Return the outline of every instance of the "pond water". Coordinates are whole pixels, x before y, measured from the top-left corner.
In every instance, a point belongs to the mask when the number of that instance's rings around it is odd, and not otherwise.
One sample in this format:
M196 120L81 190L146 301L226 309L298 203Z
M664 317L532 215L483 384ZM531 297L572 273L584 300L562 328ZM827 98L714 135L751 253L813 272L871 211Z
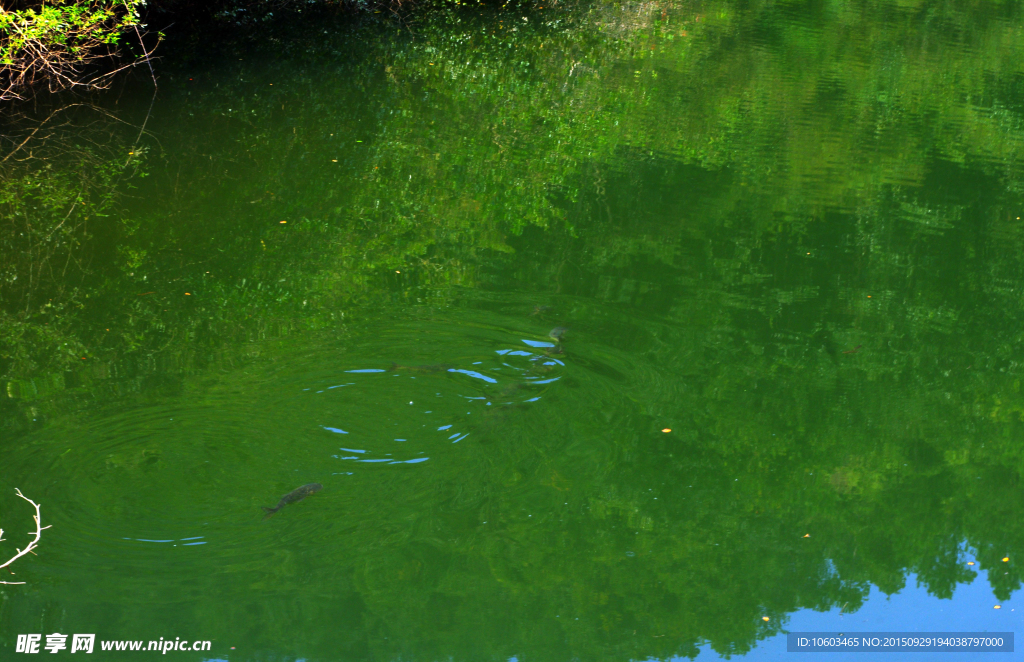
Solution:
M1024 356L1024 14L1021 3L933 3L922 0L808 3L719 1L454 10L403 23L359 23L350 17L305 17L248 39L165 50L156 93L144 76L74 113L65 139L90 160L58 159L29 173L41 187L18 189L22 215L58 232L83 227L64 252L6 254L3 293L0 504L4 560L26 543L32 512L13 488L41 504L45 530L35 555L17 560L0 595L0 646L13 657L18 633L95 633L97 641L211 640L209 652L168 652L178 660L513 660L786 659L787 631L1020 632L1024 505ZM263 517L286 493L312 482L323 489ZM1008 659L995 653L951 655L942 659ZM122 652L100 659L148 659L156 654Z

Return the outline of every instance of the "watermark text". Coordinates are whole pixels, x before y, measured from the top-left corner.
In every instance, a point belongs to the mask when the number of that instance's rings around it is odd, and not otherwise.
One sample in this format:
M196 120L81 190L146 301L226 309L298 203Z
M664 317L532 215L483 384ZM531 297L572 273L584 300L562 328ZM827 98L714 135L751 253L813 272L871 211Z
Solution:
M67 650L71 653L93 653L96 642L95 634L62 634L57 632L50 634L18 634L16 642L15 652L30 654L45 652L53 654ZM211 651L211 640L190 640L177 637L173 639L162 638L158 640L100 640L99 651L158 651L164 654L173 651ZM70 648L68 641L70 637Z

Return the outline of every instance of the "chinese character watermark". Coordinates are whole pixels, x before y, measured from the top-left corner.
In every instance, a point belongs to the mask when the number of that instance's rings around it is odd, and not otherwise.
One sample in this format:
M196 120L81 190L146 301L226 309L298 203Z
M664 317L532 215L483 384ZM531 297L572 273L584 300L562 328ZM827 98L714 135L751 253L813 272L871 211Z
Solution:
M73 634L72 643L71 654L80 651L87 653L92 653L95 639L95 634Z
M19 634L17 638L15 652L32 654L40 652L40 644L44 635L38 634ZM92 654L95 641L95 634L72 634L70 653L82 652ZM67 648L67 640L69 635L57 632L45 635L45 644L43 648L52 654Z
M16 652L21 653L39 653L39 645L41 638L41 634L20 634L17 639L16 646Z

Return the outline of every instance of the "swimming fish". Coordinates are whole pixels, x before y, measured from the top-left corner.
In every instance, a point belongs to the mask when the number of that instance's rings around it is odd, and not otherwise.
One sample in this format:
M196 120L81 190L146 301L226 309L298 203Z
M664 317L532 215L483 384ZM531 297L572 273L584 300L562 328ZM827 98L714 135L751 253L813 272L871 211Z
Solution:
M318 483L310 483L302 486L283 496L275 508L261 507L268 514L263 517L264 521L286 505L299 501L308 496L321 490L323 486Z
M444 364L421 365L417 366L407 365L403 365L392 362L390 366L387 370L389 371L401 370L424 373L435 373L449 370L451 366Z

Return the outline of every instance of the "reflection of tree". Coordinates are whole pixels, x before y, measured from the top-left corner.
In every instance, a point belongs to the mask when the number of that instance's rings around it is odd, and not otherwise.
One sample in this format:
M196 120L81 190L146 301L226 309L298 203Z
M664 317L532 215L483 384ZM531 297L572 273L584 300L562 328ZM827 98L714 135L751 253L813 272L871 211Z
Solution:
M118 186L138 171L141 149L127 154L118 147L116 120L105 111L85 103L74 103L51 110L41 120L27 115L7 116L0 160L0 208L6 221L0 228L0 251L4 256L0 270L0 344L3 348L1 370L27 374L41 365L52 369L65 366L87 352L69 323L75 309L80 308L87 293L82 290L93 259L110 260L102 242L94 241L97 231L104 240L121 233L121 225L111 223L120 194Z

